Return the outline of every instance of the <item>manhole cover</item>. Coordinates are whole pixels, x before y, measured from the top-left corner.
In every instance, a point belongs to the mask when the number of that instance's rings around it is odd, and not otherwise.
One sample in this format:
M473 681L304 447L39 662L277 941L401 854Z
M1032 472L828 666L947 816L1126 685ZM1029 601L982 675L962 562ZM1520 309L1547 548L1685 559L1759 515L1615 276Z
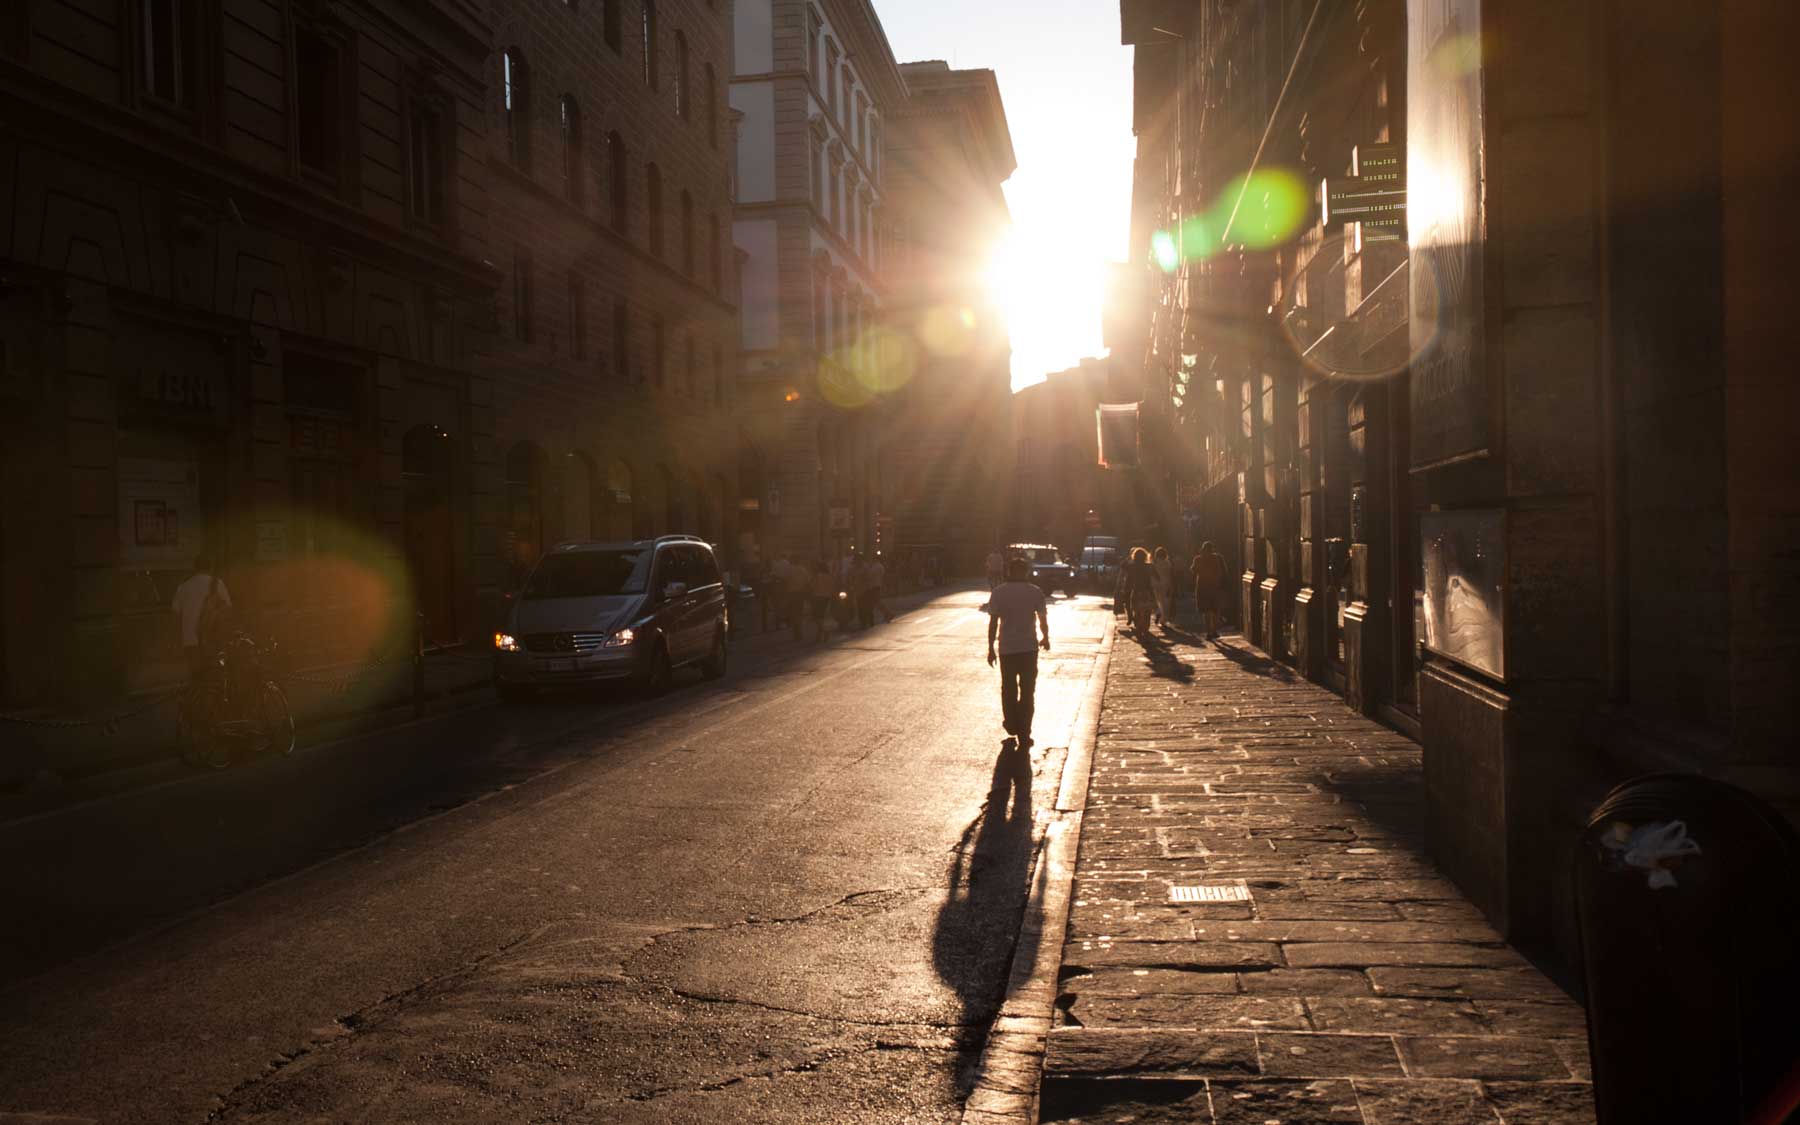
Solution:
M1229 883L1180 886L1174 885L1170 887L1170 901L1178 903L1249 901L1251 897L1245 881L1237 880Z

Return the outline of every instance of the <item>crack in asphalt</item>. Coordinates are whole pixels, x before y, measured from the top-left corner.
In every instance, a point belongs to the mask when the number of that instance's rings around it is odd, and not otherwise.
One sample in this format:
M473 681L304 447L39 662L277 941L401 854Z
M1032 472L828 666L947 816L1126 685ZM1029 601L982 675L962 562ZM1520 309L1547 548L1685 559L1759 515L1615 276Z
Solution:
M369 1026L371 1017L385 1007L407 1000L434 986L472 975L484 965L548 931L557 923L551 921L507 941L455 969L425 979L381 998L333 1021L339 1031L332 1034L316 1035L296 1048L276 1055L261 1072L241 1081L215 1100L219 1103L205 1117L207 1122L220 1121L245 1094L301 1059L347 1041Z

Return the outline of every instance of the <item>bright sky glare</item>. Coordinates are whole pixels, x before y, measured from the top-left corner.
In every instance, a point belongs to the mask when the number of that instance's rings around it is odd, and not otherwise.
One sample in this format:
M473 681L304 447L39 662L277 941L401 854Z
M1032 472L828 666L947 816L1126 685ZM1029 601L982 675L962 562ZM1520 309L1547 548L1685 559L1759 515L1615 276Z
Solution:
M958 68L991 68L996 72L1019 165L1005 189L1015 228L989 275L1008 316L1013 350L1012 381L1015 390L1102 351L1101 310L1106 263L1125 257L1134 143L1131 131L1131 56L1120 44L1118 4L1080 0L874 0L896 58L903 63L939 58Z

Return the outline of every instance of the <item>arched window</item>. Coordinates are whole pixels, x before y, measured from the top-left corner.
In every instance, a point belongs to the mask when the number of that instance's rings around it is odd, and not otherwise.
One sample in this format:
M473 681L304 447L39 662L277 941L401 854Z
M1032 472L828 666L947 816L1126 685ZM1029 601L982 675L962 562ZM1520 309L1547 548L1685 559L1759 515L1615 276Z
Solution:
M684 32L678 30L675 35L675 74L674 97L676 112L685 120L691 116L689 85L689 55L687 39Z
M681 195L680 206L682 269L684 274L691 277L695 272L695 253L693 203L691 194L684 189Z
M719 117L718 110L718 87L715 67L709 61L704 68L707 125L709 144L716 149L719 141L718 130Z
M646 538L650 533L650 528L639 521L645 506L634 503L634 474L626 461L616 459L609 466L606 485L610 506L609 535L622 539Z
M505 461L505 485L508 520L506 527L507 546L506 559L515 589L522 585L524 578L541 554L543 545L543 519L542 498L545 454L531 442L521 441L512 447Z
M563 187L565 198L572 202L579 202L581 190L582 145L580 111L573 95L566 94L561 97L559 104L562 147L562 165Z
M648 242L651 253L659 258L663 254L664 245L662 194L662 185L660 171L657 165L653 163L646 167L646 204L649 225Z
M622 25L621 10L625 0L603 0L603 31L605 42L616 52L620 51L622 46Z
M617 131L609 133L607 141L607 170L610 194L610 223L616 233L625 234L628 224L628 198L627 155L625 142Z
M503 51L503 104L509 160L522 170L529 170L530 154L530 84L529 69L521 52L515 47Z
M642 41L645 81L651 89L658 89L658 43L657 16L655 0L642 0Z
M629 353L629 317L628 304L622 296L614 299L612 321L612 359L615 376L622 379L628 375Z

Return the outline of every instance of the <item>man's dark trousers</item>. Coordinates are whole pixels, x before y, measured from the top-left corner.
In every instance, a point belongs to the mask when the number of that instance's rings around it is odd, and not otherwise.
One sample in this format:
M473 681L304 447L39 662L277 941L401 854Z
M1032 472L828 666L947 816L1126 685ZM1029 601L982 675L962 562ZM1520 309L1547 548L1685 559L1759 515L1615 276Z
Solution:
M1024 653L1000 655L998 659L1001 674L1003 726L1008 733L1021 738L1030 738L1034 709L1035 684L1037 676L1038 654L1035 649Z

